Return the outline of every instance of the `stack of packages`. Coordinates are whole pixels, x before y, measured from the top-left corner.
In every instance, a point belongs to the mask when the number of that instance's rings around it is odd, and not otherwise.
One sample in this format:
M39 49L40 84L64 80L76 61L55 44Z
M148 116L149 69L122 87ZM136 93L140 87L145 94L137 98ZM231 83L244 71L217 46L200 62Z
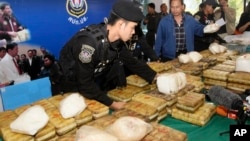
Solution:
M180 65L177 69L187 74L196 75L198 76L202 74L202 71L206 69L211 66L215 65L217 61L215 58L211 57L207 57L206 53L201 54L201 53L194 51L184 54L180 54L178 57L178 60L180 64Z
M166 111L167 113L165 114L170 114L171 116L172 110L175 106L178 97L181 96L185 95L188 91L193 91L195 88L195 86L191 84L186 84L186 86L178 91L177 93L173 94L164 94L158 91L160 90L157 89L150 91L145 92L144 94L146 94L150 96L159 98L165 100L166 107L163 111L167 110ZM158 121L162 119L162 118L166 116L163 116L161 119L159 115L158 117ZM166 112L161 112L164 113Z
M208 122L215 112L215 110L216 106L214 104L205 102L205 95L197 92L194 92L194 88L190 89L180 93L181 90L185 90L188 84L189 86L188 82L195 81L200 81L200 78L196 76L188 75L182 72L178 72L174 73L169 73L158 76L157 81L157 86L158 90L161 94L170 95L176 95L177 99L177 101L174 105L171 111L171 113L172 117L201 126L205 125Z
M137 95L136 95L132 98L132 102L135 103L142 103L146 105L148 105L156 109L157 113L157 115L155 119L157 121L159 121L167 116L167 111L166 107L167 105L167 101L161 98L155 97L151 95L147 95L147 94L142 93ZM127 103L129 104L125 107L132 110L133 110L133 107L130 107L130 104L132 103ZM152 120L155 118L151 118ZM135 111L137 111L136 109Z
M227 83L227 77L231 70L232 71L233 71L233 67L230 65L220 64L221 61L225 61L230 55L230 53L225 52L227 51L226 47L219 45L216 42L215 44L211 44L209 47L209 50L202 51L201 54L202 54L208 57L213 58L217 61L216 62L214 65L215 66L209 66L208 69L203 70L202 75L202 76L204 79L204 83L208 86L214 85L218 85L226 87ZM222 59L219 57L223 56Z
M235 72L229 74L228 79L228 83L227 88L230 89L240 92L240 93L245 91L246 89L250 89L250 58L250 54L247 53L242 55L237 58L236 57L235 64Z
M109 108L101 103L94 100L90 100L82 97L79 93L69 93L67 94L54 96L50 98L37 101L29 105L25 105L11 111L5 111L0 113L0 119L5 119L0 121L0 132L3 139L7 141L10 140L20 140L31 141L35 140L38 141L57 140L61 137L70 135L75 134L78 128L87 123L91 121L105 116L109 114Z
M201 92L205 87L205 85L200 76L197 76L186 74L187 85L191 85L195 87L194 88L190 90L196 92Z
M240 93L244 92L246 89L250 89L250 82L249 84L250 76L250 54L242 54L244 55L239 55L235 58L231 60L226 60L221 62L210 68L203 71L204 84L205 83L207 87L208 86L218 85Z
M126 87L113 89L109 91L108 92L108 96L114 100L117 101L121 101L126 102L131 101L132 97L137 94L142 92L146 90L145 89L141 87L137 87L132 85L127 85Z
M229 71L219 70L217 69L220 67L215 66L214 69L210 68L211 69L207 69L203 71L203 75L202 75L204 79L204 83L207 85L217 85L225 87L227 86L227 82L228 76L230 73ZM231 66L230 65L223 65L226 66L230 66L227 68L231 68Z
M131 75L126 78L127 82L127 86L123 88L119 88L108 91L108 96L113 99L117 101L123 101L127 102L124 110L115 111L113 114L118 117L127 116L131 116L138 117L148 122L153 121L158 121L167 116L167 111L165 107L167 106L167 102L164 99L147 95L146 96L147 91L151 91L156 89L156 84L150 84L140 77L136 75ZM156 62L149 62L148 65L154 70L159 73L161 73L169 70L172 66L169 64L162 63Z
M178 97L176 107L172 109L172 117L188 122L189 122L196 125L203 126L208 122L215 112L216 107L214 104L205 102L205 95L199 93L193 92L189 92L185 95L180 97Z
M250 73L246 72L236 72L229 74L228 78L228 82L227 87L229 89L234 90L241 93L244 92L246 91L244 90L250 89Z
M90 100L83 97L77 93L66 93L68 94L54 96L48 99L40 100L29 105L22 106L12 111L5 111L0 113L0 134L3 140L10 141L14 140L37 141L72 141L76 140L87 141L91 140L100 141L136 140L146 141L152 138L156 141L162 141L165 139L177 140L182 141L186 141L187 137L186 133L179 131L163 125L159 125L157 122L153 123L147 122L149 113L159 113L157 112L165 107L163 106L155 107L145 104L139 107L136 101L130 100L136 103L135 104L136 110L134 110L133 106L123 110L127 110L129 114L125 114L122 110L109 114L109 108L94 100ZM144 109L149 109L140 113L135 111ZM146 97L136 97L137 100ZM157 99L151 98L154 102ZM163 99L160 103L164 103Z
M166 105L166 101L163 99L143 94L147 91L150 91L156 89L156 84L148 84L145 80L140 77L136 75L131 75L127 77L127 81L128 85L126 87L118 89L119 88L108 91L108 96L113 99L117 101L126 101L125 109L119 111L115 111L113 114L119 117L124 116L135 116L140 118L148 122L154 120L159 120L163 118L167 115L167 111L165 109Z

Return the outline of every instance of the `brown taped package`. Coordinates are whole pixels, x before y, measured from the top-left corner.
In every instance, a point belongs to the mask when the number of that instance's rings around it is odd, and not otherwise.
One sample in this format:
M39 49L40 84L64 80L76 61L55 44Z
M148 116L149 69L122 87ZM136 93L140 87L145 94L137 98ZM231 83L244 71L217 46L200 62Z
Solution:
M203 126L207 123L214 114L216 110L216 106L214 104L210 103L205 103L200 107L193 113L184 111L177 108L173 108L172 111L172 117L176 118L196 125Z
M35 138L32 136L19 133L14 132L9 128L11 127L4 127L2 128L1 129L2 137L4 141L35 141Z
M74 118L66 118L68 119L63 118L59 110L60 109L55 108L51 108L46 111L49 117L49 122L52 123L52 124L55 128L56 129L56 133L59 135L63 135L67 133L68 132L69 132L77 127L77 125Z
M95 100L86 99L85 97L85 101L87 105L87 109L92 112L93 118L96 119L104 116L109 114L109 107Z
M141 141L187 141L187 134L183 132L172 128L167 126L161 125L157 123L150 123L152 124L154 129L149 134L144 137Z
M204 104L205 100L205 95L203 94L198 93L194 92L189 92L185 95L177 98L177 102L176 107L185 111L191 112L195 112L200 106Z
M134 101L128 101L130 102L126 103L125 108L131 110L140 114L146 117L150 120L152 120L158 116L158 110L155 108L151 106L140 102Z
M139 76L137 75L130 75L126 77L127 83L128 84L139 87L143 87L149 84L148 82Z
M132 98L133 101L141 102L145 104L149 105L155 108L159 111L160 111L167 106L166 100L165 100L161 98L156 97L149 95L141 93L141 94L134 95Z
M130 85L126 85L128 86L122 88L118 88L108 91L108 96L113 99L117 101L121 101L126 102L130 101L134 95L144 91L144 88ZM149 87L148 89L150 89Z

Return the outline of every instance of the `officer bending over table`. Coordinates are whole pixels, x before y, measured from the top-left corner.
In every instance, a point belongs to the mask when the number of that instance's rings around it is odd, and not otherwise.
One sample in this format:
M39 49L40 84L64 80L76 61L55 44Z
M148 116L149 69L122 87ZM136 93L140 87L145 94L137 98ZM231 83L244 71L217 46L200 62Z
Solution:
M59 61L65 75L64 86L64 92L78 92L87 98L96 100L106 105L115 110L123 108L125 106L125 102L118 102L114 101L107 96L107 91L117 87L126 86L126 79L123 70L124 65L139 76L151 83L156 79L156 72L151 69L148 65L134 58L124 44L124 43L130 39L135 32L135 28L138 22L142 20L144 16L139 7L134 6L134 3L129 0L117 0L113 6L107 24L97 24L88 26L78 32L65 44L60 53Z

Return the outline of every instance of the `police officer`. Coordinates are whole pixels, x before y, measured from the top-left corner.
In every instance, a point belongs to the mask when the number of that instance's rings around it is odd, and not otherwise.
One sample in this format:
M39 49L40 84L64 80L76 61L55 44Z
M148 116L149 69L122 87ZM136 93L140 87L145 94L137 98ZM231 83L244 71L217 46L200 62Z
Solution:
M159 60L159 59L152 47L149 45L143 32L141 26L141 22L140 20L135 28L135 32L132 37L131 39L126 42L125 43L126 46L130 51L134 58L139 59L137 60L148 61L155 61ZM139 2L135 0L133 0L134 4L140 8L143 13L143 5Z
M72 92L77 91L87 98L96 100L106 105L115 110L123 108L125 104L124 102L118 102L114 101L107 96L107 92L108 88L102 87L108 84L116 82L122 82L121 85L126 85L120 76L125 75L121 71L122 65L127 66L132 71L146 80L151 83L156 79L156 72L151 69L148 65L133 58L128 49L124 46L124 42L129 40L135 32L134 28L136 27L138 21L143 20L143 14L139 8L133 5L135 4L128 0L117 0L113 6L107 24L97 24L88 26L77 33L65 44L60 53L59 60L65 75L65 88L64 92Z
M204 25L208 25L213 23L215 22L214 17L214 8L218 6L218 5L215 1L209 0L207 0L201 4L201 10L194 14L194 18L202 24ZM195 48L195 51L201 51L209 48L210 43L214 42L221 43L225 43L225 41L219 37L217 33L208 33L201 37L195 36L195 40L194 44Z
M139 22L138 24L135 28L135 33L129 41L125 42L126 47L129 49L134 58L139 59L137 60L148 61L158 61L159 59L155 52L154 51L147 42L144 34L141 28L141 26Z
M153 49L147 42L144 34L141 28L140 23L138 23L138 24L135 28L135 33L132 37L131 39L124 43L129 50L132 56L136 59L145 63L147 62L154 61L159 61L159 57L158 57ZM125 75L128 76L134 73L132 72L126 66L124 67Z

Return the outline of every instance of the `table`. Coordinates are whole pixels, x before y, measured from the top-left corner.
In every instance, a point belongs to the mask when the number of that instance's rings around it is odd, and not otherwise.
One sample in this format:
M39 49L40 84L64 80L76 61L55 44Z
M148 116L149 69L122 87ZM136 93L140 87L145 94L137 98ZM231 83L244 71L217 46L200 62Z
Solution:
M223 117L219 115L215 114L209 121L206 125L202 126L199 126L173 118L169 115L164 119L160 121L160 124L162 124L180 131L187 133L188 137L188 141L229 141L230 135L229 133L223 134L224 135L219 135L220 133L225 131L229 131L230 125L236 125L237 123L237 121L232 119L226 118L228 117ZM248 119L247 118L246 124L250 125L250 120Z

